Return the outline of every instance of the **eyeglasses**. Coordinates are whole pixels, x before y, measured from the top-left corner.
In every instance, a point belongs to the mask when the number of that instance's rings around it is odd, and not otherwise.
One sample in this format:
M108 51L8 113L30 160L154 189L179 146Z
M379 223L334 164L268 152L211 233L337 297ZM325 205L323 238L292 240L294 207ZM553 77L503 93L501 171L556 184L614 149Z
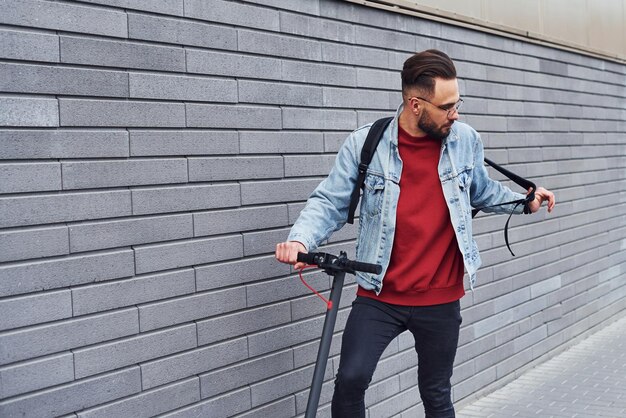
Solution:
M436 105L429 101L421 97L415 96L409 99L409 100L414 98L417 99L424 101L436 107L441 110L445 111L447 115L447 118L449 118L456 112L458 112L464 100L460 98L456 103L450 105L440 106Z

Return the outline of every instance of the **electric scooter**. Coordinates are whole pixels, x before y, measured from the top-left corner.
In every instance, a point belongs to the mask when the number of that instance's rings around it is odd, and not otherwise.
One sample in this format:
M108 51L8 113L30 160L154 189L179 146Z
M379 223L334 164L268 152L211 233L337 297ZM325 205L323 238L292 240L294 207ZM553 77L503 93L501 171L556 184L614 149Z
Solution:
M380 274L383 268L379 265L359 262L348 259L346 253L341 251L339 257L325 253L298 253L297 261L321 268L326 273L333 276L333 280L320 343L305 415L305 418L315 418L319 402L323 380L331 343L332 336L334 329L342 290L346 273L354 274L358 271Z

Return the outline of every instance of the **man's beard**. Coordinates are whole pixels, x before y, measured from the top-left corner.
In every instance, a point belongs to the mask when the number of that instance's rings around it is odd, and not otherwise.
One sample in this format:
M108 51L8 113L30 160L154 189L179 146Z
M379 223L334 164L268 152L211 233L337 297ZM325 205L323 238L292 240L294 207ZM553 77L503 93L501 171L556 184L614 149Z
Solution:
M429 136L433 138L438 140L442 140L448 136L453 122L451 121L442 126L438 126L430 117L427 112L423 112L418 122L418 128L424 132Z

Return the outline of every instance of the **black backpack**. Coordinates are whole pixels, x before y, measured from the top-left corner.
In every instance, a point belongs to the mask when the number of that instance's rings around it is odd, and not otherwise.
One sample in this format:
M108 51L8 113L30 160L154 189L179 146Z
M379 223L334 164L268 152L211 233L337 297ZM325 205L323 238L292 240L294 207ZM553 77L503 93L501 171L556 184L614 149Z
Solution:
M373 123L369 131L362 149L358 169L358 175L354 190L352 192L348 215L347 223L354 224L354 214L360 198L360 190L363 188L367 170L382 136L393 117L378 119ZM531 192L523 199L498 204L492 206L499 206L511 204L515 205L505 225L504 232L506 245L513 256L514 254L509 246L508 235L508 225L511 217L516 207L521 204L524 204L524 214L531 214L528 203L534 200L534 193L536 189L536 185L532 182L517 175L505 169L489 159L483 158L486 163L526 190L531 189ZM478 214L481 210L491 206L472 209L472 218Z

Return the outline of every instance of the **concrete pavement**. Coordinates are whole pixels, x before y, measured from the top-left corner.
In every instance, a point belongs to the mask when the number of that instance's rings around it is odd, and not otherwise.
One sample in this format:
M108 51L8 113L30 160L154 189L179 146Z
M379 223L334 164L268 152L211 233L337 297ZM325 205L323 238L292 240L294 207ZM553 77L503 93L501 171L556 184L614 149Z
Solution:
M611 324L573 346L564 352L530 370L502 388L468 405L457 411L457 418L507 418L511 417L532 418L566 417L571 418L594 417L626 418L626 316Z

